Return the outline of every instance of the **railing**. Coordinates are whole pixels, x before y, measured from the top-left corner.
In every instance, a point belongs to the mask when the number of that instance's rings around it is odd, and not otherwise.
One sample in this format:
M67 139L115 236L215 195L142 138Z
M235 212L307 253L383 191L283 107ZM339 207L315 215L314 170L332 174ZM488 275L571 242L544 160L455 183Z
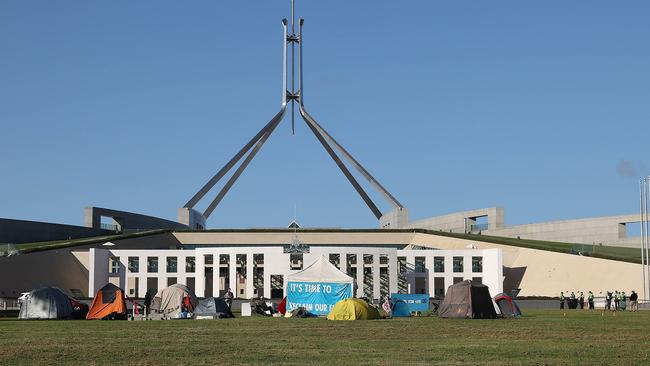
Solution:
M9 256L20 254L20 251L12 244L0 244L0 257L4 257Z
M20 306L17 299L9 298L0 298L0 310L19 310Z
M487 231L489 228L489 224L485 223L481 224L474 224L470 225L470 232L472 233L476 233L484 231Z
M100 228L104 230L108 230L117 232L118 230L118 225L105 223L101 223L100 226Z

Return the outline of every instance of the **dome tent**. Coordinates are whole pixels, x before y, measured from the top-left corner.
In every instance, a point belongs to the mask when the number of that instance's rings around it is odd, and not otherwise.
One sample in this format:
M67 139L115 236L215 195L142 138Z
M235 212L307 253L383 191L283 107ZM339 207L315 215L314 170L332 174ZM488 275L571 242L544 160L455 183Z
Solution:
M303 271L287 276L287 292L286 311L289 312L299 307L304 307L307 312L317 315L327 315L335 304L344 299L352 297L353 283L353 278L343 273L331 263L323 255Z
M404 301L402 300L398 300L393 303L392 307L391 312L392 317L410 317L411 315L408 304Z
M363 300L356 298L349 298L340 301L333 307L327 317L328 320L362 320L379 319L380 317L379 311L374 307Z
M60 289L53 287L42 287L30 291L24 298L21 304L19 315L19 319L66 319L72 317L73 309L70 298Z
M186 307L188 311L193 311L198 304L198 300L193 291L183 284L174 284L158 292L155 296L152 302L151 309L157 312L167 319L173 319L180 318L183 307Z
M127 317L127 308L123 290L110 282L98 291L87 314L86 319L90 320L109 319L118 319L125 320Z
M438 316L444 318L497 318L495 308L487 286L468 280L449 286L445 297L438 310Z
M518 317L522 315L519 307L512 297L507 295L503 293L501 293L495 296L494 300L497 305L499 310L502 317Z
M234 318L230 308L224 299L211 297L199 300L198 304L194 310L193 313L195 319L211 319L230 318Z

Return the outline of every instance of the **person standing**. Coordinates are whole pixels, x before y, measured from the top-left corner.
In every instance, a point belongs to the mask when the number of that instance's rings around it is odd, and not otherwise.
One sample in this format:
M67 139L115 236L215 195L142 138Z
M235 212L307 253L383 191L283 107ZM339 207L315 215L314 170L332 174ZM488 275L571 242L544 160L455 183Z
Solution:
M633 289L629 298L630 302L630 311L636 312L638 309L638 295Z
M576 296L574 292L572 291L570 295L569 302L569 309L574 309L577 307L576 300Z
M625 291L622 291L621 294L621 302L619 306L621 307L621 312L623 309L624 311L627 306L627 296L625 296Z
M605 306L605 310L611 310L612 295L613 294L609 291L606 292L605 301L606 301Z
M614 304L614 311L615 311L619 310L620 294L617 292L619 291L615 291L613 296Z
M144 313L145 319L150 313L150 309L152 301L152 298L151 291L147 291L145 295L144 303L145 311L145 315Z
M234 296L233 291L232 293L231 288L228 288L228 290L224 296L224 299L227 305L231 308L232 308L232 304Z
M560 295L560 309L564 309L565 307L565 300L566 300L564 295L562 291Z
M588 304L589 310L594 310L594 295L592 291L589 291L588 294Z
M581 290L579 297L579 299L580 309L584 309L584 294Z

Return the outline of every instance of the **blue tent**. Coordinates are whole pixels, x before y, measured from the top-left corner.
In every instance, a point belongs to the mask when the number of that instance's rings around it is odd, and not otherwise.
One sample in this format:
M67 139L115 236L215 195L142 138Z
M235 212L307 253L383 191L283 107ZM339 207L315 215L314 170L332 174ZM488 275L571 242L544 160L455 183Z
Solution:
M410 317L411 315L410 310L408 305L405 301L401 300L398 300L394 302L392 309L392 317Z

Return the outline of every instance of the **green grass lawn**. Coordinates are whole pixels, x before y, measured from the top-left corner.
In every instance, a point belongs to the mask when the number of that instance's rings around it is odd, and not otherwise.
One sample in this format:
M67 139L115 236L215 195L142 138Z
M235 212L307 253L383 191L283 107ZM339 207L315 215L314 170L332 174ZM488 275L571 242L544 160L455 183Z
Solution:
M235 364L320 364L329 365L392 364L549 365L593 365L597 364L616 365L650 364L650 311L601 316L601 311L567 311L566 316L558 310L526 311L521 319L496 320L464 320L440 319L434 317L345 322L336 322L319 319L238 318L231 320L199 321L116 322L100 321L34 321L0 320L0 364L15 365L49 364L146 365L176 364L191 365Z

